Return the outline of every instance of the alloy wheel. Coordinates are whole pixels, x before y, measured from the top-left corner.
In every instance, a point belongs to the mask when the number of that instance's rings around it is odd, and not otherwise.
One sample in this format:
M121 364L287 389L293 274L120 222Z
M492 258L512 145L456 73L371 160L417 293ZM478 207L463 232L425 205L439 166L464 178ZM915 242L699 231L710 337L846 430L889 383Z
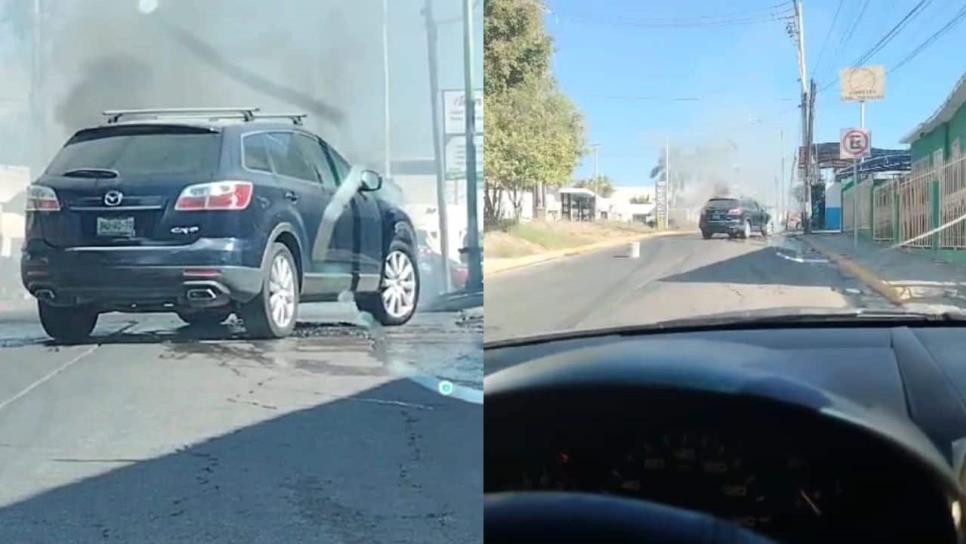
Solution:
M410 257L404 251L394 250L387 255L384 268L382 282L383 289L381 295L384 307L387 313L395 318L401 318L412 312L416 302L416 274Z
M269 273L269 305L272 319L276 326L285 328L295 316L295 277L291 261L283 253L275 256Z

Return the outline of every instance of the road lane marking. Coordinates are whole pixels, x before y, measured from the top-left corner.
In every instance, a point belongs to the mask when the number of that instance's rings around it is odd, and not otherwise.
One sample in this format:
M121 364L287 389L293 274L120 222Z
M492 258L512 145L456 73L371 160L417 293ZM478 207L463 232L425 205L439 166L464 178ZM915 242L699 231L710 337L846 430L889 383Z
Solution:
M88 349L72 358L62 365L34 382L13 396L0 403L0 411L2 411L7 407L29 393L33 390L51 379L88 355L94 352L99 346L95 345L88 348Z
M776 255L784 259L798 263L821 264L825 264L829 262L828 259L820 258L804 258L795 256L791 256L781 252L782 251L776 251Z

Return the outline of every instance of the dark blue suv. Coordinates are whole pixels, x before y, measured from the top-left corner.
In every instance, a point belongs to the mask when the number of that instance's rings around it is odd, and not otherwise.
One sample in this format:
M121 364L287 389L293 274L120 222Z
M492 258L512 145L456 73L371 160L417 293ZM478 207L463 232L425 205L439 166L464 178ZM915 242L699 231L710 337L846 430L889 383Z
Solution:
M342 293L353 292L356 305L386 326L408 322L416 308L420 288L413 226L403 210L377 196L383 179L373 171L354 168L324 140L302 128L302 115L259 115L257 108L221 109L138 110L109 111L106 124L77 131L28 190L25 240L21 264L22 282L37 299L44 331L59 341L79 341L89 336L101 312L175 312L187 323L220 323L236 312L253 338L280 338L293 331L299 302L346 300Z

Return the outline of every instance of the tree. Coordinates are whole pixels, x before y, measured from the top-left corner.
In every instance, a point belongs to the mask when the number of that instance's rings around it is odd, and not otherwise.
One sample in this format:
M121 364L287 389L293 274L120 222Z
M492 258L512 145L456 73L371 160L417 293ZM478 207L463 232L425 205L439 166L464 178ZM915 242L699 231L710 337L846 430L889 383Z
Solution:
M614 188L612 180L607 175L600 175L596 181L592 178L576 181L573 186L575 187L588 189L605 198L609 198L614 193Z
M631 204L651 204L651 198L650 194L644 194L638 195L631 198L630 201Z
M552 46L543 26L543 3L539 0L490 0L484 3L484 105L487 115L484 166L485 188L484 227L496 226L503 214L501 208L504 195L509 195L515 217L520 218L522 195L540 185L559 186L569 180L583 153L584 145L583 120L571 101L560 92L549 70Z

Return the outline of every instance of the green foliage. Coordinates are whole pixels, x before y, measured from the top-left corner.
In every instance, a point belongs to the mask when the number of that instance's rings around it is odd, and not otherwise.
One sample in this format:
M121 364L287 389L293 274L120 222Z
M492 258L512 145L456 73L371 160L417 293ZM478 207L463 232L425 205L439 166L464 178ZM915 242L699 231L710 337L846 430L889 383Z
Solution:
M522 194L539 186L561 186L569 179L583 153L585 143L583 121L572 102L560 92L549 70L552 46L543 26L543 2L536 0L488 0L484 5L484 52L485 88L484 105L487 117L484 169L486 184L484 221L486 225L495 225L502 214L500 207L503 194L508 193L518 216Z
M596 181L593 178L576 181L573 186L575 187L588 189L605 198L609 198L614 193L614 188L612 180L607 175L600 175Z
M549 76L550 58L552 51L552 43L543 26L544 3L539 0L487 0L484 4L484 87L486 95L503 93L512 88L522 86L531 81L543 79Z
M642 194L633 197L629 200L631 204L651 204L651 198L650 194Z

